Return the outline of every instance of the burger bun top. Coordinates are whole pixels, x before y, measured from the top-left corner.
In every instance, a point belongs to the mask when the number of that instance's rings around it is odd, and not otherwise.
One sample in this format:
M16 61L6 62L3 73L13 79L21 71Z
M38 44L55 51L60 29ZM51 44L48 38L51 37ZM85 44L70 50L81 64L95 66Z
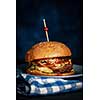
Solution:
M70 49L64 44L60 42L52 41L48 42L42 42L38 43L33 46L32 47L30 50L28 50L25 56L25 60L26 62L30 62L34 60L46 58L50 58L59 57L71 56L72 55Z

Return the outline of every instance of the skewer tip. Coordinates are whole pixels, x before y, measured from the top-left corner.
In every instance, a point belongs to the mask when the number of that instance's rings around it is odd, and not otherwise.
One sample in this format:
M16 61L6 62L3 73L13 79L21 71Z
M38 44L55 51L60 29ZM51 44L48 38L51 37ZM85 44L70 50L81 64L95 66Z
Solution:
M45 19L42 20L45 21Z

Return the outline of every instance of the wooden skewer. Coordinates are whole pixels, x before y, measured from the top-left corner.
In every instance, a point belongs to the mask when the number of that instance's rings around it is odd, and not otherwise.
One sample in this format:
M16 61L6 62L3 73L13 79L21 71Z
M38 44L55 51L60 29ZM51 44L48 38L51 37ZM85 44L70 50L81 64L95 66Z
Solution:
M48 30L49 29L47 28L45 19L43 19L44 27L45 29L46 27L47 30L46 29L45 31L47 40L49 43L49 39L48 32L47 29Z

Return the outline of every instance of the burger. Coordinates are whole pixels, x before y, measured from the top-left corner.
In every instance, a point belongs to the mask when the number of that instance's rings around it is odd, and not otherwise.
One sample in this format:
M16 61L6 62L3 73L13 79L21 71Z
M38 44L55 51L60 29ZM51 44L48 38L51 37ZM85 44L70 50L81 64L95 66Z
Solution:
M26 70L27 73L30 74L34 75L47 76L63 76L70 75L74 74L74 70L72 66L71 56L72 54L70 49L64 44L60 42L55 41L52 41L48 42L41 42L36 44L32 46L32 48L27 51L25 57L25 61L28 62L28 66Z

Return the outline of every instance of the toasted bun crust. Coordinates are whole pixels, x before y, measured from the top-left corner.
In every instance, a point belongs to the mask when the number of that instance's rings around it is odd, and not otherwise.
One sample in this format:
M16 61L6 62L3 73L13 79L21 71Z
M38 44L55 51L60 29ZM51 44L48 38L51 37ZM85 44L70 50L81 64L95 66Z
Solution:
M69 48L64 44L60 42L52 41L48 42L41 42L37 44L36 44L33 46L32 47L26 54L25 59L26 62L30 62L37 59L50 58L56 57L71 56L71 52Z
M44 73L40 71L36 70L33 70L31 71L27 69L27 71L26 71L28 74L41 76L62 76L73 75L75 73L73 69L70 71L72 72L59 74L55 73L50 73L52 74L48 73Z

